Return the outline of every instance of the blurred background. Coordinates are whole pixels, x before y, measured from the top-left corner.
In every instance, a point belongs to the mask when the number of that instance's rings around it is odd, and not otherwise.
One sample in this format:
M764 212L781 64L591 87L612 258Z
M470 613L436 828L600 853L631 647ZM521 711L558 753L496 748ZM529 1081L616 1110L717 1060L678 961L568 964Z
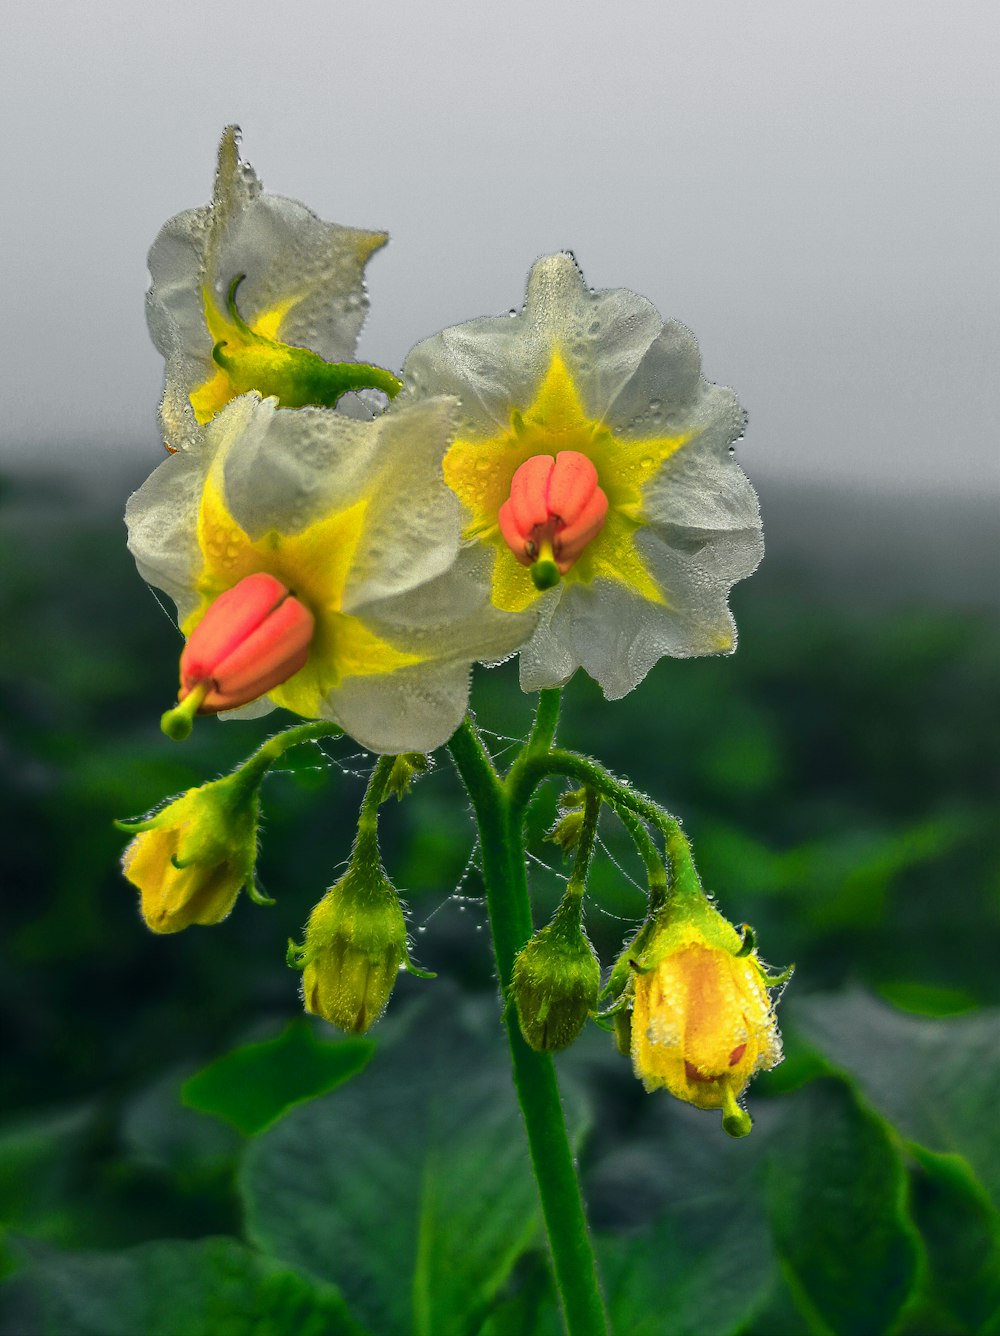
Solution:
M278 1034L300 1005L283 950L347 853L368 759L334 744L267 780L261 875L275 908L241 902L225 926L157 940L145 931L117 863L124 840L109 824L231 767L276 725L204 723L182 748L160 735L157 718L174 695L179 634L138 578L124 548L123 501L162 457L154 420L163 368L144 331L145 250L169 215L209 199L218 133L234 119L266 188L304 201L325 219L390 229L393 241L368 269L372 307L359 355L397 367L412 343L444 325L518 306L535 256L570 246L593 286L630 286L696 330L708 378L735 385L751 417L739 458L760 492L769 552L759 572L733 595L741 642L734 659L662 663L629 699L610 705L582 678L567 690L562 738L631 777L682 817L723 912L754 924L768 960L799 967L782 1010L800 1077L810 1051L794 1007L857 988L905 1017L984 1019L1000 1002L1000 837L996 820L998 717L997 184L996 7L986 3L726 3L534 4L340 6L180 1L166 10L38 2L10 7L0 59L4 209L0 493L0 1220L15 1236L59 1249L122 1249L146 1240L241 1234L236 1135L180 1108L181 1079L242 1041ZM418 958L441 982L400 981L399 1014L438 988L492 1017L495 989L466 808L444 760L384 822L387 863L410 904ZM644 908L634 860L609 822L592 889L588 927L607 964ZM649 1116L626 1063L597 1033L565 1072L600 1071L598 1150L621 1145ZM525 730L530 712L510 667L476 674L476 707L498 753ZM538 841L533 876L540 922L560 890L557 850ZM814 1329L780 1303L738 1330L758 1336ZM626 1225L607 1204L614 1174L594 1151L594 1208L608 1226ZM994 1330L939 1306L913 1333ZM780 1103L781 1081L759 1081L757 1106ZM554 791L533 816L539 838L554 814ZM998 1071L997 1040L974 1060ZM536 1331L523 1316L495 1333Z

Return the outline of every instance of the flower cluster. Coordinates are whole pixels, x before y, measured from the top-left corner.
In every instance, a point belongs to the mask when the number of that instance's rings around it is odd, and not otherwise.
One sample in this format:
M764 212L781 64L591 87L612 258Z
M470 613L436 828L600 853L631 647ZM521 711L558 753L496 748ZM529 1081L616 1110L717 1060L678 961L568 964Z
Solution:
M754 493L729 452L744 420L732 393L702 379L694 336L628 290L590 291L568 253L535 264L521 314L450 328L416 346L403 368L405 392L376 417L354 389L397 389L391 372L350 361L365 311L364 265L386 234L327 224L295 201L264 194L232 127L223 135L212 202L168 221L151 249L147 308L152 338L167 360L161 424L171 454L128 506L129 544L143 577L174 598L183 634L198 637L181 668L180 699L190 714L280 705L305 717L336 719L364 745L381 752L426 751L443 743L464 714L470 665L520 652L521 684L527 692L563 683L581 666L614 698L631 691L661 656L727 652L736 642L726 594L761 558L760 522Z
M693 334L628 289L590 290L569 252L536 261L521 311L449 328L415 345L398 376L354 357L367 303L363 271L387 234L326 223L297 201L265 194L231 127L222 135L212 202L170 219L150 249L147 312L151 337L166 361L160 421L167 456L127 503L128 546L144 579L173 599L183 637L177 703L162 719L171 737L186 737L197 714L261 715L278 706L310 722L272 739L233 776L190 791L131 829L123 866L154 932L222 920L244 886L254 898L258 789L264 771L285 748L340 730L380 757L371 777L348 870L315 906L290 962L302 969L305 1008L349 1030L365 1031L381 1014L400 968L411 969L403 904L384 871L375 836L379 803L401 796L466 719L472 665L518 656L523 691L561 687L582 667L612 700L633 691L659 659L732 652L737 638L727 595L762 558L757 497L732 455L745 418L732 392L704 379ZM752 1074L779 1061L780 1047L769 990L775 983L689 876L666 894L665 866L634 808L618 810L650 868L651 916L615 967L604 993L620 1042L645 1085L723 1112L726 1129L740 1136L750 1123L738 1102ZM511 964L507 1001L528 1046L543 1053L568 1046L599 1009L601 965L583 927L582 905L602 801L608 801L606 778L573 794L552 836L577 862L553 922L524 943L530 910L519 911L523 945ZM502 839L521 839L504 806ZM550 745L533 732L530 757Z

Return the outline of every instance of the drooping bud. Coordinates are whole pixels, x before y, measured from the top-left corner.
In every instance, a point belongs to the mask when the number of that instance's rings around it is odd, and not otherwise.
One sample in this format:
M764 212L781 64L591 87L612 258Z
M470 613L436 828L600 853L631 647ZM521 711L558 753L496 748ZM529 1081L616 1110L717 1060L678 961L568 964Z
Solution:
M226 778L193 788L144 821L116 823L120 828L136 835L123 854L123 874L141 893L141 912L148 927L159 934L175 933L193 924L212 925L228 916L242 887L252 885L257 846L259 791L256 781L238 771Z
M571 896L560 904L551 922L532 937L515 959L510 989L517 1011L521 1030L527 1043L537 1051L558 1051L567 1047L577 1039L590 1015L595 1012L600 986L600 962L580 923L579 903Z
M303 969L303 995L306 1012L320 1016L347 1032L365 1033L383 1013L401 967L407 962L407 933L402 907L396 891L377 862L355 856L344 877L334 885L311 911L302 948L291 947L288 960Z
M277 579L264 571L247 576L216 599L190 636L180 658L181 684L179 694L181 705L192 693L201 693L193 712L210 713L231 709L256 699L298 672L307 661L315 626L314 614Z
M507 545L521 564L530 568L534 582L539 589L550 588L571 569L589 543L603 528L608 508L608 498L600 486L596 468L587 456L575 450L564 450L555 455L536 455L524 462L513 475L510 495L497 514L500 531Z
M724 1130L734 1137L749 1133L752 1121L738 1102L755 1072L776 1066L783 1054L769 989L785 979L769 977L754 950L745 951L746 939L700 894L674 893L657 911L623 953L613 973L620 999L631 1009L627 1031L635 1072L649 1091L664 1087L677 1097L703 1109L722 1109Z

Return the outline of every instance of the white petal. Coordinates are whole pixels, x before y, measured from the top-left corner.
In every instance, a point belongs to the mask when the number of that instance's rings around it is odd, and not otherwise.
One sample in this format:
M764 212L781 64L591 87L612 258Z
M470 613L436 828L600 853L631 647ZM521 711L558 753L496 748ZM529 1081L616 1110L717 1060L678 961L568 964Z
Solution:
M690 425L693 404L697 403L703 384L700 373L700 352L694 335L681 322L671 321L663 325L631 373L609 399L604 415L606 423L616 434L628 433L630 427L637 434L668 434L686 429Z
M371 751L395 754L409 751L428 752L442 745L461 723L467 706L471 669L468 663L403 669L388 675L347 678L330 698L331 717L341 724L349 735Z
M453 438L457 404L452 398L439 397L422 402L395 406L369 426L377 442L365 480L365 494L370 498L362 538L355 553L344 596L345 611L358 610L373 602L417 587L446 571L455 561L465 517L462 506L443 482L442 459Z
M530 638L537 620L536 613L515 614L499 611L490 603L489 558L480 548L464 548L448 571L419 587L365 608L365 621L379 634L427 657L432 663L480 661L494 663L504 660Z
M662 326L655 308L645 299L625 289L590 292L572 255L562 253L540 259L531 269L524 308L516 316L480 319L447 329L415 346L405 361L402 378L413 397L440 393L455 394L462 402L461 434L488 435L509 428L512 408L526 409L534 399L556 351L563 356L591 417L599 419L639 365Z
M587 417L603 420L608 408L639 366L653 340L661 333L662 322L652 302L627 289L589 290L572 255L563 253L538 260L530 273L524 316L538 328L540 338L563 355L584 404Z
M166 459L127 501L125 517L128 533L128 548L135 560L139 573L146 582L164 591L176 603L180 621L198 604L192 585L202 561L197 541L197 521L204 480L204 465L193 455L182 451Z

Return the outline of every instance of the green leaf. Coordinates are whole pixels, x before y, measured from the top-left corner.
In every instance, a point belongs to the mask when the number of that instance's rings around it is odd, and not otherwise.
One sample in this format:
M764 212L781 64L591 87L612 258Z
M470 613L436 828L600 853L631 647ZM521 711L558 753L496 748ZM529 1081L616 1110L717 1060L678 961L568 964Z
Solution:
M0 1129L0 1224L54 1242L66 1242L73 1237L74 1223L70 1197L70 1189L89 1140L94 1136L95 1113L92 1108L80 1107L46 1116L36 1114Z
M329 1092L358 1073L367 1065L375 1050L373 1042L356 1038L329 1042L316 1040L308 1023L297 1019L273 1040L243 1045L218 1059L183 1083L182 1102L189 1108L219 1116L250 1137L257 1134L273 1124L295 1106Z
M975 1010L977 1006L975 998L966 990L914 981L884 982L878 989L881 996L893 1007L914 1014L931 1017L941 1017L955 1015Z
M910 1293L917 1275L918 1240L905 1212L906 1174L890 1129L873 1113L860 1105L850 1086L837 1078L820 1078L798 1092L787 1109L783 1135L770 1146L767 1183L770 1217L783 1274L801 1310L820 1332L844 1336L869 1336L889 1330Z
M457 996L441 988L437 1006L413 1009L392 1041L383 1043L368 1070L333 1096L304 1105L249 1145L242 1175L248 1234L258 1245L302 1271L338 1284L358 1317L381 1336L466 1336L483 1322L518 1259L536 1236L536 1193L509 1076L501 1029L492 1013L477 1023L457 1016Z
M364 1336L362 1329L353 1322L341 1296L332 1287L311 1280L229 1238L209 1238L192 1242L172 1240L145 1244L120 1253L62 1253L20 1245L25 1267L0 1289L0 1336L17 1336L28 1331L47 1336L211 1336Z
M602 1276L616 1336L731 1336L757 1309L780 1280L761 1189L762 1173L775 1128L784 1125L777 1107L762 1108L751 1136L735 1142L722 1133L717 1114L707 1114L658 1095L650 1098L638 1127L596 1167L589 1184L591 1211L605 1225L597 1239Z
M928 1262L920 1303L909 1316L904 1330L914 1335L933 1330L979 1336L991 1329L1000 1329L1000 1217L962 1156L932 1152L912 1144L910 1211L923 1237Z
M1000 1210L1000 1138L997 1133L1000 1056L1000 1012L994 1010L946 1019L924 1019L902 1014L859 991L796 1002L794 1010L795 1025L827 1057L856 1080L869 1102L906 1137L932 1150L963 1155L996 1206Z
M564 1336L564 1329L546 1255L536 1249L523 1255L510 1278L503 1294L492 1308L486 1321L476 1331L476 1336Z

